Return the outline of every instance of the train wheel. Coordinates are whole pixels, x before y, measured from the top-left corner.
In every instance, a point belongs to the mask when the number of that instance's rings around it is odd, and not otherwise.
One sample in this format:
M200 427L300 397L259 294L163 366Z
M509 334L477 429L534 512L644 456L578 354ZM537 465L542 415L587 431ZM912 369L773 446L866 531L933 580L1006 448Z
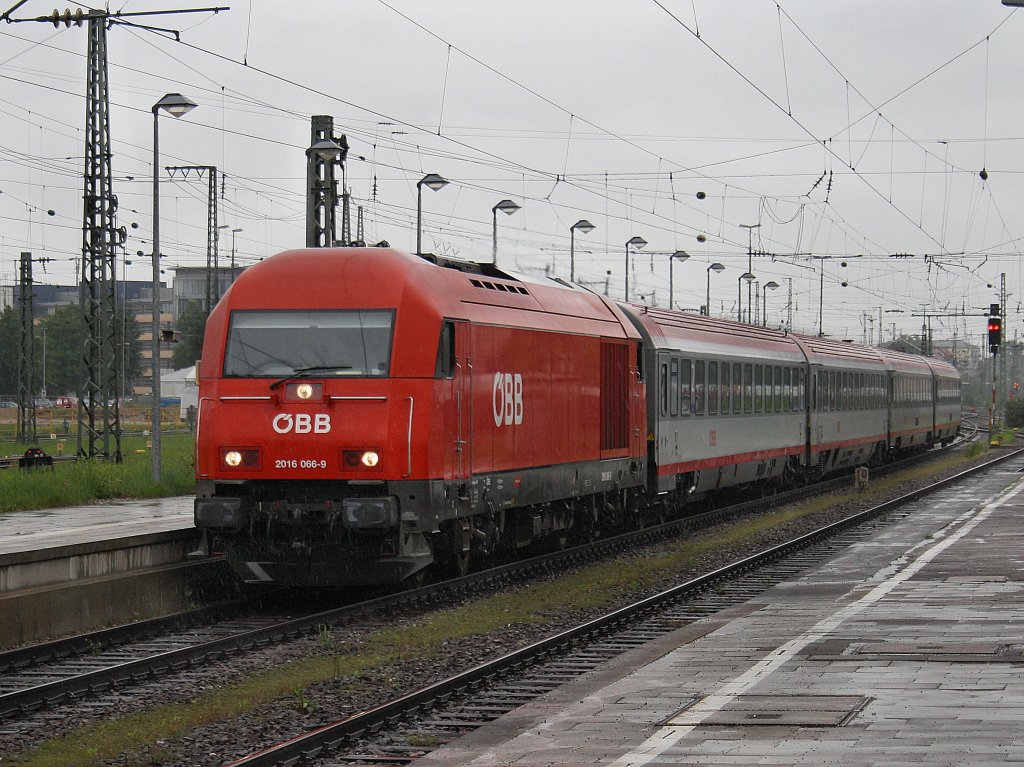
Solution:
M440 535L434 537L432 542L436 561L443 577L455 578L464 576L469 572L471 563L471 547L472 525L466 518L461 520L450 520L442 525Z

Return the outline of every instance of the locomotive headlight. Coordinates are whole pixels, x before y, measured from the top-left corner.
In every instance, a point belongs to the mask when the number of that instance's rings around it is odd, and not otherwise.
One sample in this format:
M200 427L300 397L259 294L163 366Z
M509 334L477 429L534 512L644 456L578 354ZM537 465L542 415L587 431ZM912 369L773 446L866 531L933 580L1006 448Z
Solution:
M296 394L299 399L304 400L309 400L313 395L314 391L313 386L307 383L303 383L296 387Z
M373 470L379 469L381 461L380 448L351 448L343 450L341 455L342 471L357 471L367 469Z
M221 463L223 467L230 469L257 470L261 467L260 450L253 448L231 447L225 447L221 449Z

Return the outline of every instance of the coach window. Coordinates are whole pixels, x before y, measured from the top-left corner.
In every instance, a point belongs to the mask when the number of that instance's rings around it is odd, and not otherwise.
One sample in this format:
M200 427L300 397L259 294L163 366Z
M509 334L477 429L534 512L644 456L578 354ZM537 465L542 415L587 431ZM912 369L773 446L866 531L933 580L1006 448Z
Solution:
M679 360L673 357L669 363L669 380L668 391L669 413L672 417L678 415L679 393Z
M782 408L783 412L788 412L793 410L792 381L793 368L785 367L782 371L783 375L782 394Z
M662 418L668 415L668 363L664 361L660 364L659 371L659 387L661 394L660 408Z
M737 414L742 413L742 403L743 399L742 392L742 365L739 363L732 363L732 413Z
M783 412L783 368L775 365L773 379L773 398L774 402L773 411L779 413Z
M680 414L683 416L689 416L693 411L691 398L693 385L691 380L692 372L692 362L688 359L682 359L680 370Z
M743 363L742 393L743 401L743 412L747 414L751 413L753 409L753 365L750 363Z
M704 399L705 397L705 363L701 359L694 362L694 414L703 416L705 407Z
M731 365L727 362L723 362L721 366L721 383L720 387L721 393L721 414L728 415L731 411L732 392L731 385Z
M707 364L707 411L708 415L716 415L718 412L718 399L719 395L718 376L718 363L710 360Z
M754 412L760 413L764 410L763 385L763 366L758 364L753 366L754 376Z
M794 379L794 409L799 412L805 410L805 368L799 368Z

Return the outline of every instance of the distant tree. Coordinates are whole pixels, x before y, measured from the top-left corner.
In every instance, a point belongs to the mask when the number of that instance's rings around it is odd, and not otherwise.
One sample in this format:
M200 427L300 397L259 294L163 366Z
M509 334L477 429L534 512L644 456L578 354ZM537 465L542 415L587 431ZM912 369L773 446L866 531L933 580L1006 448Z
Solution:
M84 343L84 324L80 308L74 305L58 306L52 314L40 319L34 330L36 378L38 388L45 389L48 395L77 394L83 365Z
M18 361L20 345L20 319L18 314L13 308L9 307L0 312L0 394L7 396L16 395L18 391Z
M85 344L85 327L80 308L74 304L57 307L54 313L39 320L35 328L35 356L37 381L44 385L49 395L78 394L81 388L84 368ZM116 354L117 373L119 377L123 374L122 391L130 391L132 380L140 374L141 366L137 325L131 317L124 320L119 313L115 318L115 331L112 343ZM43 340L45 332L45 382L43 378L44 350ZM125 357L122 362L120 353L123 348Z
M1007 401L1006 406L1006 425L1010 427L1019 427L1024 426L1024 400L1015 399Z
M200 301L194 301L186 304L179 315L177 325L177 343L173 346L172 362L174 369L180 369L192 366L201 356L207 316Z

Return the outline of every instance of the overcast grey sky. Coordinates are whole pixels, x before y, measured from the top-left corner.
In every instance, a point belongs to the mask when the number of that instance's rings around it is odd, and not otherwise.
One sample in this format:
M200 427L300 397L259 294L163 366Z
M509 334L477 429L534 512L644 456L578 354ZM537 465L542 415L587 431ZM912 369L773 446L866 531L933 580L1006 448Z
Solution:
M1007 274L1010 335L1020 326L1024 273L1019 264L1024 175L1022 88L1024 16L991 0L877 2L652 0L494 3L396 0L287 3L274 0L242 0L225 12L146 18L147 23L181 30L181 40L120 25L108 31L113 159L120 224L130 227L128 278L147 279L151 224L152 105L166 92L182 92L201 106L180 121L160 118L161 165L216 165L225 177L219 221L242 231L237 252L243 265L304 243L304 166L311 114L331 114L351 145L348 178L355 206L363 206L366 240L415 249L416 180L436 172L453 182L439 193L424 191L424 250L489 261L492 206L507 196L523 209L498 221L500 266L569 277L569 226L586 217L596 229L577 236L577 277L622 298L626 240L637 234L650 244L632 259L631 298L668 305L668 254L683 249L692 257L675 268L675 302L694 309L704 302L708 265L719 260L727 269L711 280L712 313L735 316L739 277L748 267L748 240L758 252L751 266L759 284L780 283L767 297L770 323L784 322L792 284L794 328L817 331L819 287L824 284L824 329L829 334L860 340L881 314L886 333L920 330L920 311L976 314L997 299L1000 274ZM86 30L42 23L0 24L0 282L13 282L21 250L54 259L36 279L73 284L80 250ZM205 264L205 184L165 178L162 187L162 245L167 267ZM932 323L940 335L981 338L983 319L950 317ZM110 10L141 11L190 6L122 0ZM28 0L13 17L49 15L54 5Z

